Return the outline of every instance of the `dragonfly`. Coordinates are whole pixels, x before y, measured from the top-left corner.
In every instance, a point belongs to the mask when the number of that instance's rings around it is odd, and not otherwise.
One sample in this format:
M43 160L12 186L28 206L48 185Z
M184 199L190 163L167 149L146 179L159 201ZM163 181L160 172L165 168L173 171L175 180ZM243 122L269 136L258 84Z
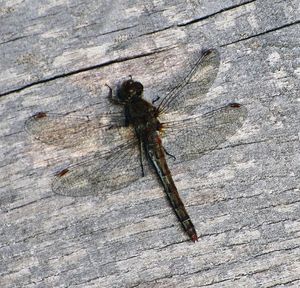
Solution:
M144 99L143 94L144 87L141 82L134 80L131 76L119 83L114 90L107 84L109 103L120 106L120 112L103 113L95 116L76 117L69 114L61 114L45 112L38 112L25 121L25 130L36 139L49 145L59 145L66 148L79 146L86 142L91 135L97 135L96 139L97 147L95 151L54 174L51 186L54 193L61 195L74 197L78 196L99 195L124 188L145 175L145 166L149 167L156 175L179 221L190 240L194 242L198 241L198 236L194 225L180 196L168 165L169 158L178 162L192 159L214 149L235 133L242 126L247 114L245 106L234 101L201 115L195 112L212 85L217 75L220 62L219 52L215 49L205 49L200 51L189 69L181 79L179 83L168 92L164 98L157 97L151 102Z

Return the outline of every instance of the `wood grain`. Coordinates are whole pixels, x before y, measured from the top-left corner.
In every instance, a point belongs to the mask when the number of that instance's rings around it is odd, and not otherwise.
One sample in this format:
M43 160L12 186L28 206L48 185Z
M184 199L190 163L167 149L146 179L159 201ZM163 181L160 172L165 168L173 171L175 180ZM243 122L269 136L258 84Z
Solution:
M2 1L0 12L0 209L0 287L247 287L300 287L300 214L299 171L300 153L299 144L300 10L299 1L270 0L258 1L227 0L221 1L80 1L21 1ZM241 129L220 147L198 159L171 166L175 181L200 236L199 242L194 244L188 240L176 218L155 176L150 173L126 188L100 197L70 198L52 194L50 183L54 173L66 164L88 152L91 147L82 147L79 151L49 146L32 139L24 131L24 123L28 117L39 111L46 111L63 113L71 111L80 114L96 114L108 110L106 82L112 86L130 74L144 85L147 99L166 93L168 84L175 84L180 78L182 69L197 50L211 47L218 49L221 56L221 65L216 81L203 102L203 110L234 101L244 104L248 111L248 117Z

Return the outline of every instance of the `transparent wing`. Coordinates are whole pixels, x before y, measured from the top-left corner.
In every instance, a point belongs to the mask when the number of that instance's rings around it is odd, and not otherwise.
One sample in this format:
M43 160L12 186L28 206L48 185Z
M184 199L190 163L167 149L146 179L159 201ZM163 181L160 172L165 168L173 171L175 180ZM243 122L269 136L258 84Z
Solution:
M212 111L201 116L170 122L162 123L165 130L164 146L166 150L180 160L185 160L194 158L198 155L207 151L215 148L236 132L242 125L247 115L247 111L245 107L236 103L232 103L220 108Z
M134 181L141 177L141 171L139 151L134 131L131 127L124 127L125 119L124 115L120 113L113 113L103 114L95 117L39 112L28 119L25 123L25 131L40 141L47 144L59 146L65 148L81 145L88 145L99 151L82 159L77 163L69 166L56 174L52 184L52 191L58 194L68 196L79 196L96 195L125 187ZM105 152L104 149L111 149Z
M85 161L70 166L57 173L52 183L52 191L58 194L68 196L78 196L97 195L105 193L105 192L117 190L127 186L141 177L142 173L141 171L139 151L136 139L132 141L118 146L114 150L107 153L97 153Z
M168 93L166 97L161 101L158 108L161 113L166 113L178 110L185 110L188 114L188 111L199 105L199 104L212 85L217 75L220 62L220 59L218 51L214 49L208 50L202 50L199 56L195 57L192 58L196 59L190 63L190 67L189 71L186 75L174 89Z
M27 119L25 123L25 131L36 139L44 143L52 145L58 145L62 147L72 147L84 143L89 137L95 137L99 140L106 136L106 132L103 135L103 132L112 129L110 128L122 127L124 124L125 118L122 113L103 114L96 117L82 116L78 116L67 114L60 114L44 112L40 112ZM116 137L119 134L115 133Z

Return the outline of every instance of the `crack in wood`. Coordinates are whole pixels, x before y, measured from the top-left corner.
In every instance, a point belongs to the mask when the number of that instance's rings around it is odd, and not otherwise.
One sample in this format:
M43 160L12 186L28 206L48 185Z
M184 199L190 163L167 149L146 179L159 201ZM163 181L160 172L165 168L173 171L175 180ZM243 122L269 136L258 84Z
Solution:
M251 0L243 3L230 6L231 7L224 8L218 11L208 15L192 20L181 24L177 24L178 28L179 27L185 26L200 22L202 21L213 17L224 12L232 10L239 7L247 5L251 3L256 2L256 0Z
M238 40L228 43L220 45L220 47L225 47L241 42L257 37L264 35L280 30L294 25L298 25L300 22L300 20L296 20L298 21L290 23L275 28L264 31L263 32L248 36L249 37L242 38Z
M0 97L6 96L11 94L14 93L20 92L28 88L41 84L50 82L58 79L67 77L78 74L84 72L93 70L108 66L113 64L118 63L129 61L131 60L149 56L158 54L159 53L164 52L169 50L169 48L164 48L162 49L158 49L151 52L138 54L132 56L119 58L99 64L94 65L87 67L82 68L72 71L61 74L56 75L48 78L43 79L33 82L27 84L21 87L17 88L1 93L0 92Z

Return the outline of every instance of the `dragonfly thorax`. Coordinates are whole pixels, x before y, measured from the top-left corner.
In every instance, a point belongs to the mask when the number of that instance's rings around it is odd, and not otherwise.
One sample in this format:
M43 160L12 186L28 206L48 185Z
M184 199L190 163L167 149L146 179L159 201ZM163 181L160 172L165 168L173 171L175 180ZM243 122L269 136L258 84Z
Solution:
M128 123L132 125L135 129L137 133L141 136L149 133L149 132L156 131L159 124L159 120L157 118L157 114L158 112L156 108L148 102L142 98L137 98L135 97L125 104L125 110L126 116Z

